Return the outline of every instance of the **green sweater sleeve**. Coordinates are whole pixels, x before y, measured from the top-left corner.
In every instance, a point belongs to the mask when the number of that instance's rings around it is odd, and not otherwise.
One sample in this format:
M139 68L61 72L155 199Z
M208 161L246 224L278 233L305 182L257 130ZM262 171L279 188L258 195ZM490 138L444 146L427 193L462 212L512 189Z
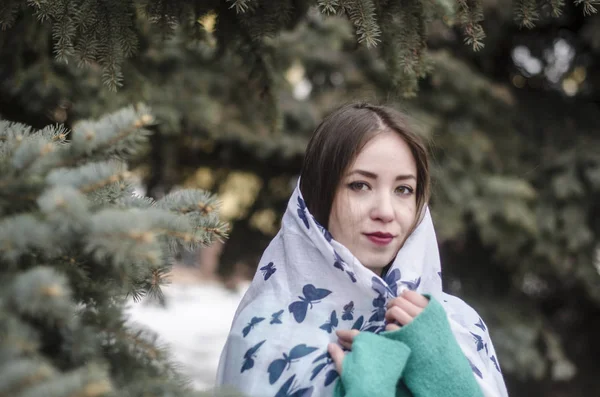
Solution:
M398 381L407 363L411 350L403 343L368 332L362 332L354 338L351 352L347 353L342 366L342 374L335 387L334 392L334 397L362 397L366 396L395 397Z
M334 397L390 396L439 397L483 397L482 392L474 377L469 363L455 339L441 304L431 297L430 302L423 312L409 324L396 331L384 332L379 335L363 332L354 339L352 349L346 356L343 363L342 373L334 392Z
M402 381L408 388L414 397L432 397L436 396L455 397L483 397L483 393L476 380L469 363L453 334L444 309L436 299L430 297L430 302L421 314L420 314L409 324L396 331L386 332L379 334L388 339L407 345L411 349L411 354L402 375ZM397 395L411 395L402 392Z

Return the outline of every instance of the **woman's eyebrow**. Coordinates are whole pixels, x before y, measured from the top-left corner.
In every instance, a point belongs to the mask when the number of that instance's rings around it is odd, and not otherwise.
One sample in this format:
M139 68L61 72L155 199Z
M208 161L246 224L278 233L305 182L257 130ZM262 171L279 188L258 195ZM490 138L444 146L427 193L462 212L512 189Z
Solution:
M351 176L354 174L359 174L372 179L377 179L377 174L364 170L357 169L352 171L346 176ZM396 178L397 182L399 180L404 180L413 179L416 181L417 178L412 174L405 174L401 175L398 175Z

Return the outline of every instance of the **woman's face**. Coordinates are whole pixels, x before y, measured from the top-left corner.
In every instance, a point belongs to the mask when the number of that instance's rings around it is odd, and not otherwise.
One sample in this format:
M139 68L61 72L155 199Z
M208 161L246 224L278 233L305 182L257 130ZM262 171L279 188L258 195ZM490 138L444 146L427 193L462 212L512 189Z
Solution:
M342 176L334 197L328 228L334 239L345 246L364 266L381 276L382 269L392 261L405 241L414 224L416 213L416 183L417 169L415 160L407 143L396 132L384 132L378 134L367 143L347 170Z

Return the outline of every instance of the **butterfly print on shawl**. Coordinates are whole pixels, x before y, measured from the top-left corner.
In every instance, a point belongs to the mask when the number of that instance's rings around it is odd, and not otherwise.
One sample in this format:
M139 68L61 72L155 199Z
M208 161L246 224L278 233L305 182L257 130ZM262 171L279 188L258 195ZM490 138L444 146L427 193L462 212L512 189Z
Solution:
M484 345L483 338L479 335L476 334L472 332L470 332L474 339L477 349L478 352L484 349ZM487 351L487 347L486 345L486 349Z
M468 359L467 359L470 365L473 372L474 373L480 378L483 379L483 376L481 371Z
M351 328L351 329L356 330L375 333L379 333L384 330L384 326L383 325L373 324L369 322L364 323L364 316L360 315L357 319Z
M254 367L254 359L259 349L263 344L266 340L264 340L249 349L244 355L243 364L241 369L241 373Z
M298 207L297 212L299 217L303 222L306 228L310 230L310 225L307 218L306 213L306 206L304 201L299 195L297 199L298 203Z
M398 288L398 282L401 278L401 274L399 269L393 269L392 271L387 273L384 278L383 278L387 285L390 291L392 296L394 297L398 296L397 290ZM375 281L374 279L373 282Z
M355 274L351 271L347 269L348 265L344 262L340 255L335 251L334 252L334 262L333 266L341 271L345 272L353 283L356 283L357 280Z
M294 381L296 375L292 375L282 386L275 396L276 397L311 397L314 389L315 388L311 386L307 388L297 388Z
M351 301L343 307L343 309L342 320L347 321L353 320L354 305L354 301Z
M284 310L283 309L279 311L274 313L271 315L272 317L270 321L270 324L282 324L281 317L282 313L283 315Z
M496 357L493 354L490 358L490 359L493 363L498 372L501 372L501 370L497 361Z
M421 282L421 277L418 277L417 279L410 281L401 281L402 283L406 285L409 290L415 291L419 286Z
M319 327L319 328L328 332L328 333L332 333L332 332L338 325L339 324L336 312L337 311L333 310L330 316L330 317L329 321Z
M481 318L479 318L479 321L474 325L476 326L482 330L482 331L486 331L486 327Z
M371 280L372 282L372 289L377 292L379 296L384 297L390 297L395 298L396 296L386 283L376 276L373 276Z
M275 273L277 269L275 267L273 262L271 262L266 265L260 268L261 272L262 271L265 282L266 281Z
M374 310L372 311L372 315L369 319L370 322L378 322L383 321L385 320L386 306L386 299L381 295L378 296L378 297L374 299L372 303L374 307Z
M249 333L254 327L265 319L266 318L260 317L253 317L248 325L245 327L244 328L242 332L243 333L243 337L246 337Z
M281 376L284 370L290 368L292 363L303 357L307 356L318 349L317 347L310 347L305 344L300 344L291 349L289 355L283 352L283 358L274 360L269 366L267 370L269 374L269 383L274 384Z
M327 242L331 242L331 241L333 238L330 232L318 222L314 216L312 217L315 223L323 235Z
M325 361L319 364L314 368L312 369L312 373L310 379L311 381L322 372L323 369L333 364L333 360L327 351L325 353L317 357L312 363L316 363L325 359ZM331 369L326 373L325 378L324 386L327 387L338 377L338 373L335 369Z
M318 303L332 292L326 289L316 288L313 284L308 284L303 287L303 292L304 296L299 296L300 301L296 301L292 303L288 306L289 312L293 314L294 318L298 323L302 323L306 316L309 305L312 310L312 305Z

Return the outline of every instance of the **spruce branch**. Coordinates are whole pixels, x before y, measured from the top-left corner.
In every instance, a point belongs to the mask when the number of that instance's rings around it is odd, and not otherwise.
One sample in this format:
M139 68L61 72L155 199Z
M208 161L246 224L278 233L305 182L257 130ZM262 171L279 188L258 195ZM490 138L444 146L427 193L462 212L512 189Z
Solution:
M114 161L99 163L91 163L75 168L58 168L51 171L47 176L46 181L48 185L57 186L71 186L77 189L83 193L89 193L107 186L129 178L132 174L127 171L125 163Z
M40 347L39 333L29 324L20 319L14 312L8 310L6 305L7 301L3 296L2 303L0 307L0 362L4 363L3 369L9 366L6 363L23 356L34 356ZM10 381L8 379L0 380L0 394ZM2 379L2 375L6 373L4 370L0 370L0 379ZM5 274L10 269L2 268ZM8 289L4 289L4 295Z
M459 8L458 9L458 20L463 27L463 31L465 35L465 44L470 45L475 52L482 49L484 45L483 41L486 37L481 22L484 18L482 4L480 0L457 0Z
M248 10L252 10L256 1L257 0L225 0L229 3L233 3L228 7L231 9L235 8L236 13L239 14L247 12Z
M106 156L125 159L136 153L143 144L147 142L149 132L146 128L154 123L154 118L147 107L139 105L135 107L128 107L103 117L96 121L81 121L74 126L72 131L71 156L55 166L60 167L66 167L74 165L83 159Z
M380 40L379 37L381 33L379 26L376 19L375 6L372 0L342 0L342 5L350 21L354 24L359 43L366 43L366 47L375 47Z
M418 78L423 77L428 71L429 64L427 63L426 52L427 47L426 42L427 30L425 10L423 4L420 0L402 0L404 1L391 3L381 11L382 17L382 30L384 37L382 51L383 56L395 86L403 96L408 97L415 96L418 88Z
M62 4L62 10L55 13L55 20L52 26L52 35L55 45L54 51L56 59L62 62L68 63L68 61L74 54L74 49L73 42L75 38L76 31L76 27L74 23L70 9L70 1L66 0L57 1L57 6Z
M539 13L536 0L517 0L515 6L515 19L521 27L525 27L531 29L535 27L535 23L539 20Z
M338 14L339 0L319 0L318 2L318 6L321 12L328 15L334 15Z
M68 284L68 280L54 269L46 266L40 266L18 275L12 284L10 294L8 295L9 303L20 314L28 318L34 318L39 321L42 321L51 325L59 325L63 327L69 326L74 320L75 308L71 299L71 290Z
M190 189L180 190L169 193L156 202L156 207L184 214L197 213L201 215L218 214L218 209L220 205L220 201L212 194L206 191Z
M20 259L24 256L33 253L44 253L49 254L56 250L56 241L55 236L50 226L42 222L31 214L21 214L0 219L0 257L6 263L14 265Z
M49 379L57 374L55 370L52 366L37 357L35 359L31 358L18 358L9 364L0 368L0 396L10 396L17 395L24 390L32 386Z
M44 214L49 226L57 235L66 239L74 235L85 233L88 226L89 204L85 197L76 189L70 186L51 187L41 194L37 200L38 205L42 214Z
M106 369L103 368L96 364L90 364L83 367L55 377L51 377L44 382L40 382L24 391L21 395L26 396L65 396L88 397L103 397L114 391Z
M167 283L173 255L180 250L208 244L226 233L225 224L218 219L218 202L215 197L201 191L177 192L158 203L151 199L134 196L126 165L117 159L132 151L131 147L144 141L147 132L139 132L154 118L142 107L126 109L99 120L79 123L73 133L54 126L38 131L23 125L0 121L0 278L8 284L0 292L0 394L31 396L102 396L113 393L113 379L119 384L119 389L135 394L161 391L180 396L196 395L184 385L175 368L150 338L129 330L122 320L122 304L126 298L148 296L163 302L162 286ZM17 361L24 356L37 358L36 363L48 363L48 367ZM125 338L104 335L97 330L112 328ZM110 370L94 365L97 360L111 364ZM118 369L128 372L123 376L109 376Z
M550 0L549 2L551 10L552 15L557 18L561 16L563 12L562 10L565 4L564 0Z
M583 11L584 15L588 16L597 13L596 5L600 5L600 1L596 0L575 0L575 5L578 6L582 4L583 4Z
M19 8L21 4L21 0L5 0L0 3L0 30L4 31L13 26L16 19Z

